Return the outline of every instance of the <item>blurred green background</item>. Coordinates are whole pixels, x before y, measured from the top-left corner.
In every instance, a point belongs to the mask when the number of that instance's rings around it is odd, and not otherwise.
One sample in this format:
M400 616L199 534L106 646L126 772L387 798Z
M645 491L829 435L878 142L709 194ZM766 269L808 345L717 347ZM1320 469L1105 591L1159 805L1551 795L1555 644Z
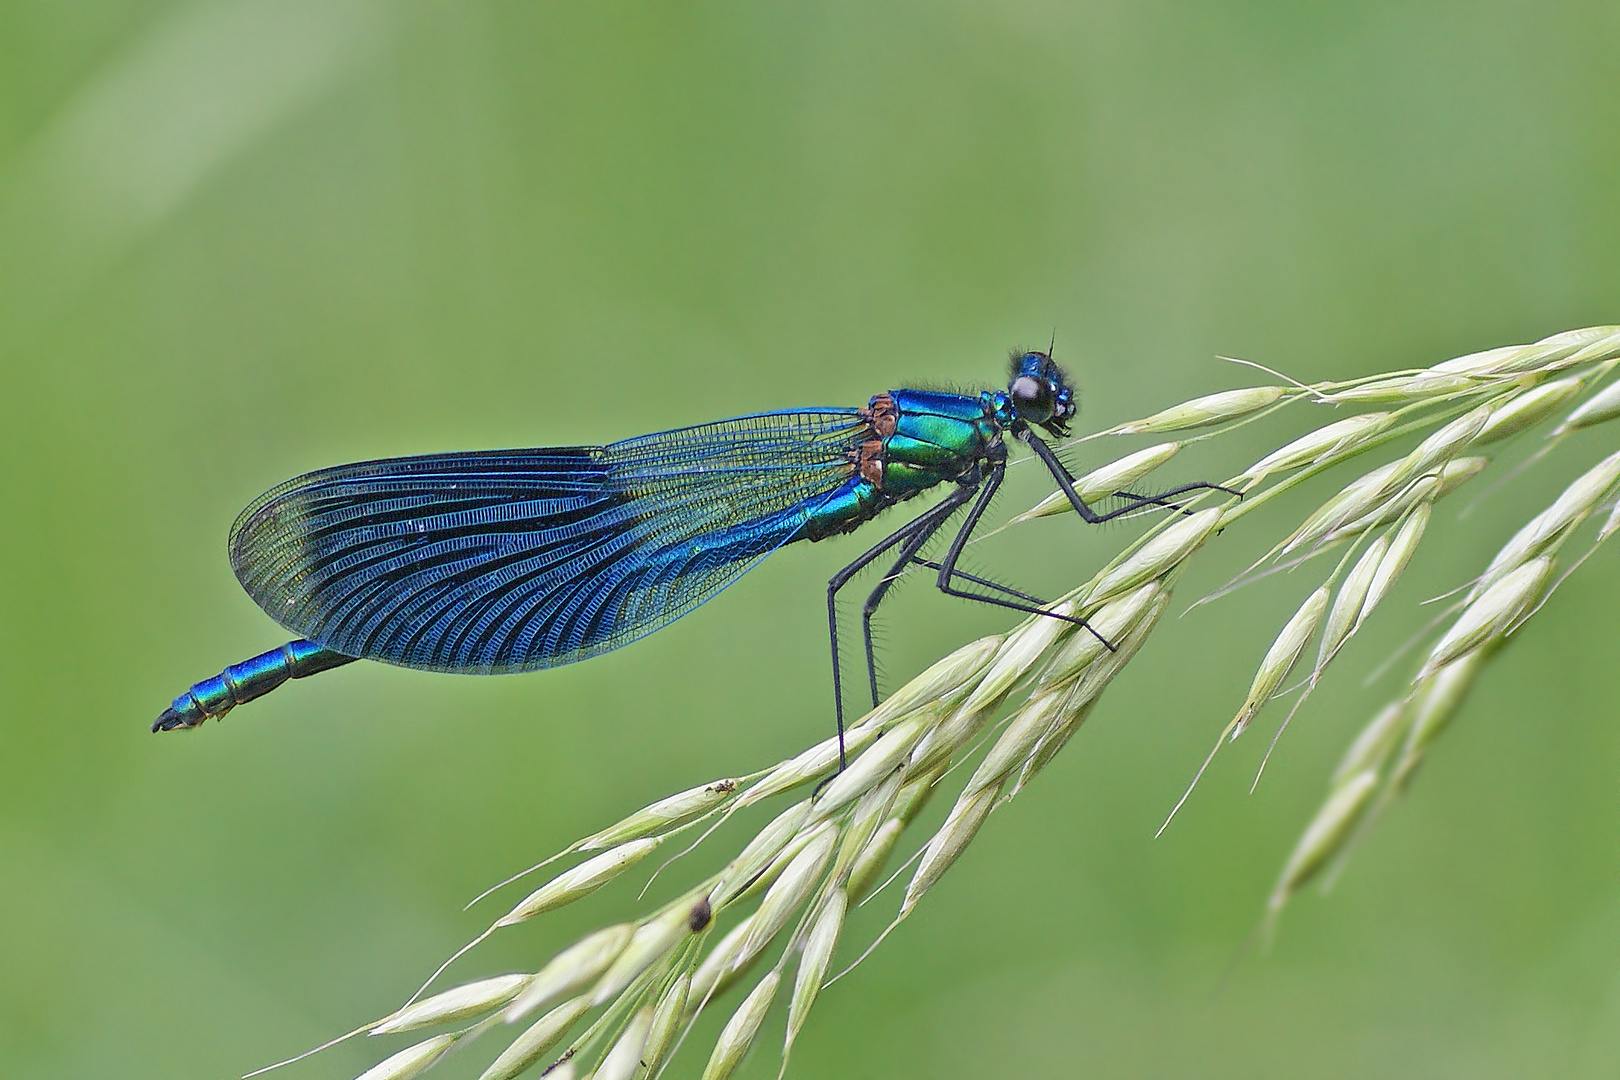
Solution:
M191 736L152 737L146 724L185 685L285 639L233 582L222 541L240 506L286 476L345 460L447 449L594 442L771 407L862 403L876 390L919 382L994 385L1009 347L1056 340L1095 428L1253 378L1213 357L1244 355L1305 378L1352 377L1620 318L1620 7L1583 4L1231 3L661 5L274 0L76 5L10 0L0 12L0 1067L4 1077L236 1076L386 1012L495 912L459 908L486 885L666 792L777 761L830 729L821 588L860 540L790 549L663 634L588 664L527 677L456 679L363 664L292 686ZM1620 692L1612 675L1620 569L1605 551L1494 665L1420 777L1328 898L1301 896L1274 947L1227 972L1344 742L1399 682L1362 690L1360 678L1425 618L1415 602L1459 582L1614 435L1598 430L1460 522L1447 512L1385 615L1303 713L1253 798L1245 794L1266 735L1225 755L1164 840L1151 834L1235 705L1275 628L1318 578L1285 578L1165 625L1057 764L1001 814L917 913L863 968L824 995L792 1062L794 1077L1611 1076L1620 1070ZM1016 530L975 551L981 565L1046 593L1077 584L1141 525L1087 532L1065 517ZM891 687L948 649L1009 622L912 584L888 614L885 657ZM631 910L630 888L491 942L454 969L466 976L532 967L578 933ZM1185 586L1188 600L1261 552L1314 501L1229 529ZM1165 482L1219 474L1321 420L1302 413L1176 461ZM343 1045L280 1075L348 1077L403 1043ZM1002 517L1045 493L1034 470L1018 469ZM771 1033L745 1075L776 1075ZM868 937L894 907L891 897L854 924ZM449 1063L446 1075L472 1075L494 1048Z

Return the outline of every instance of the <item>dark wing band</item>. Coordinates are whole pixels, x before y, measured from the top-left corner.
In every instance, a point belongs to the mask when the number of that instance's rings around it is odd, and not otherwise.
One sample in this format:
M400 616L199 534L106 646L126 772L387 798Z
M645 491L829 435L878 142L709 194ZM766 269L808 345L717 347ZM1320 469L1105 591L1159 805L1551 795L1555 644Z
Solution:
M805 519L852 474L849 450L865 427L854 409L792 411L747 417L636 438L608 446L458 453L373 461L321 470L284 483L252 502L232 528L229 553L241 585L266 612L291 631L341 653L429 670L492 673L552 667L609 651L658 629L701 604L795 534Z

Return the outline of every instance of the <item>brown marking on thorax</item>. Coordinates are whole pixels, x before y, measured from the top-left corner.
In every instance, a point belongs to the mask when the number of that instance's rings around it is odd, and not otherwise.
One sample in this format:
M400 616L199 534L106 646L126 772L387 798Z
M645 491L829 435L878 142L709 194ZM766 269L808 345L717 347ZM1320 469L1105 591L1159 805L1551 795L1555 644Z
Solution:
M898 409L891 395L885 392L872 397L867 407L859 410L859 416L868 424L867 436L851 450L850 459L855 472L875 487L881 489L884 472L883 452L886 439L896 432L898 424Z
M886 438L896 433L898 422L898 409L891 395L885 392L874 396L870 399L869 406L859 411L861 418L867 421L873 434L879 438Z
M881 439L870 439L863 442L857 450L856 469L860 476L878 488L882 487L884 468L883 452L884 444Z

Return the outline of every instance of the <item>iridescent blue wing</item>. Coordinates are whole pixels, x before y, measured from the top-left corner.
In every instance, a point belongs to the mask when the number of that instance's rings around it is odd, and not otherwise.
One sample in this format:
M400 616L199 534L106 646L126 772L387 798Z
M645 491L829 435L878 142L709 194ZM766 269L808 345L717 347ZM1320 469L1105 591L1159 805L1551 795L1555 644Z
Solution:
M289 630L344 654L430 670L491 673L554 667L614 649L659 628L698 606L794 535L813 511L852 474L850 451L866 428L855 410L825 409L762 414L646 436L606 446L458 453L365 462L322 470L286 482L256 499L237 520L230 537L231 562L244 588L265 611Z

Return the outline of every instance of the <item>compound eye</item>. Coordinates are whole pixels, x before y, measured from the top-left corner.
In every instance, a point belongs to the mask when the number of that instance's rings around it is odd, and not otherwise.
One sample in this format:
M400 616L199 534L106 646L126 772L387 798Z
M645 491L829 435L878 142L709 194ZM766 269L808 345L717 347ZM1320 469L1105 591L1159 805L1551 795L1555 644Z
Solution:
M1013 404L1022 418L1027 419L1032 411L1051 411L1051 393L1043 382L1033 376L1018 376L1008 388L1009 395L1013 395Z
M1053 406L1053 396L1051 388L1044 382L1032 376L1026 376L1015 378L1009 387L1009 393L1019 416L1026 421L1039 422L1051 417Z

